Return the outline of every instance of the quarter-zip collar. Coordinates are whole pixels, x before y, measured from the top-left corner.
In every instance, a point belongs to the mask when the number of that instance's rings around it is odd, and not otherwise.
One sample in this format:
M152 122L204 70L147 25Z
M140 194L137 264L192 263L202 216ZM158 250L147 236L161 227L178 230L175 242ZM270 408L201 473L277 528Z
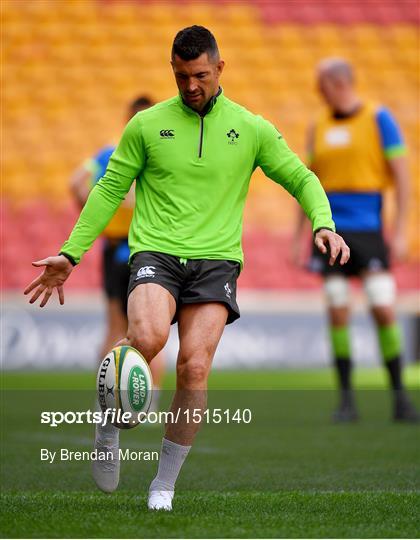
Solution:
M193 109L186 104L182 98L181 94L179 94L179 101L180 105L183 109L183 110L189 114L193 114L202 117L206 116L212 112L220 107L224 99L223 89L219 86L218 92L210 99L206 106L201 113Z

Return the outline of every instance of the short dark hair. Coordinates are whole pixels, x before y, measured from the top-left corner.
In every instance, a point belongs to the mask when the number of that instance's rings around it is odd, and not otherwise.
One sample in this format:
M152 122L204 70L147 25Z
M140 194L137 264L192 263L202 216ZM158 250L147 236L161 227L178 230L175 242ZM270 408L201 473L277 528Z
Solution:
M130 102L129 106L129 110L134 114L136 112L140 109L140 110L148 108L154 105L154 103L151 98L145 95L140 95Z
M212 33L206 28L202 26L195 25L182 29L176 35L173 43L171 56L173 60L175 55L179 56L182 60L194 60L204 53L208 54L209 58L215 58L219 56L219 52L216 40Z

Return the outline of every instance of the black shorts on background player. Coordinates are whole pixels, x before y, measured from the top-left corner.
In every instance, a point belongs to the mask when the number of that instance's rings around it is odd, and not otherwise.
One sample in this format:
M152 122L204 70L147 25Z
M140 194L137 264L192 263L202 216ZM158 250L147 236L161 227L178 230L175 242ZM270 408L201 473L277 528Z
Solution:
M181 305L206 302L219 302L225 304L229 311L227 324L232 323L241 316L236 300L236 283L240 270L240 263L227 260L185 259L162 253L148 251L136 253L133 257L130 265L131 271L128 295L138 285L142 283L157 283L169 291L176 300L178 310ZM172 322L176 322L177 315Z
M127 314L127 294L130 276L130 269L128 263L128 251L127 238L123 239L105 239L103 251L103 285L108 299L119 299L122 311Z
M339 256L333 266L328 265L329 254L323 255L314 245L309 268L312 271L317 272L325 276L339 273L348 277L354 276L358 276L364 271L380 271L389 269L389 259L388 250L381 232L343 232L337 231L337 233L343 237L350 249L350 258L347 264L341 266L339 263Z

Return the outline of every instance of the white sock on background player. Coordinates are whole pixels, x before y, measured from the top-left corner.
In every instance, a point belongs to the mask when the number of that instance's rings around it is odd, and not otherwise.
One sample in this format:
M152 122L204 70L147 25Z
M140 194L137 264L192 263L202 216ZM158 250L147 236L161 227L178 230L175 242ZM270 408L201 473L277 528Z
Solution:
M175 484L182 466L190 450L191 446L183 446L163 438L157 475L152 482L149 489L149 496L148 505L149 509L160 510L171 510Z

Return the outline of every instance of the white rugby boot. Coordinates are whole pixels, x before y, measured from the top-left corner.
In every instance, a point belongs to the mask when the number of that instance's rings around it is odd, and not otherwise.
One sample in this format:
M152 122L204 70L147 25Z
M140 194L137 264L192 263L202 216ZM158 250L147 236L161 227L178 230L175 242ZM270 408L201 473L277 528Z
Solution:
M119 482L120 469L119 450L119 429L111 425L101 426L96 424L94 449L97 450L98 459L92 460L92 469L94 481L99 489L106 493L111 493L117 489Z
M174 496L174 491L160 490L155 491L149 491L148 502L148 510L157 510L172 511L172 500Z

